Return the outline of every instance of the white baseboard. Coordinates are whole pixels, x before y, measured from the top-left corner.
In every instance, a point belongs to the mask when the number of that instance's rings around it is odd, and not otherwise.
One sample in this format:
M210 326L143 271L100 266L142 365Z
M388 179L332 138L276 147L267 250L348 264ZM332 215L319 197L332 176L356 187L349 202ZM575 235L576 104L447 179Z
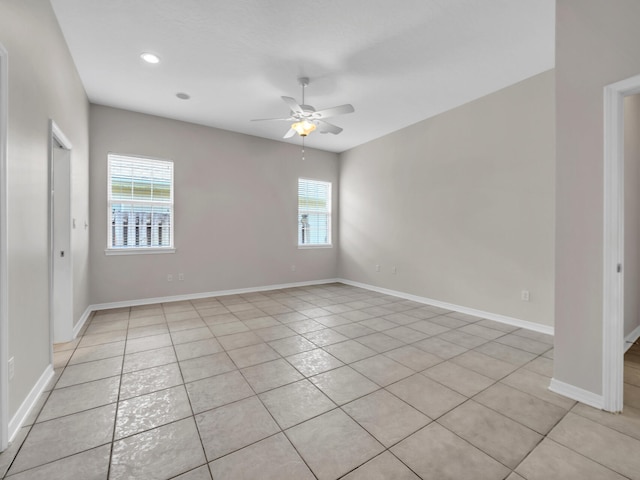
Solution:
M77 337L79 333L82 329L84 325L91 316L92 312L93 314L93 310L92 305L88 306L79 320L76 324L73 329L73 340Z
M89 305L73 329L74 338L78 335L84 325L94 311L167 302L191 300L217 296L243 294L265 291L335 283L340 283L382 293L449 310L480 317L514 326L547 334L553 335L553 327L457 305L428 298L339 278L328 279L227 290L133 300ZM53 366L49 364L9 423L9 442L13 439L21 427L49 381L54 375ZM603 397L552 379L549 389L597 408L601 408ZM635 334L634 342L640 335L640 326L628 338Z
M338 282L386 294L445 309L475 316L495 321L517 327L550 335L554 335L554 327L514 318L502 315L453 304L415 295L366 284L345 279L337 279Z
M598 409L603 409L604 405L604 401L603 396L566 383L552 378L550 383L549 390L553 392L580 402Z
M87 310L94 311L116 308L136 306L160 303L199 299L217 296L244 294L266 291L317 285L340 282L342 281L338 279L323 279L317 280L284 284L271 285L238 289L205 292L172 296L141 299L106 303L90 305Z
M640 337L640 325L635 329L630 333L630 334L625 337L625 343L624 350L625 352L629 350L632 346Z
M13 441L13 440L33 408L36 404L40 395L44 390L51 379L54 375L54 370L52 365L48 365L19 408L13 417L9 422L8 428L9 442Z
M191 300L219 296L253 293L257 292L309 286L333 283L340 283L410 300L420 303L492 320L513 326L551 335L555 334L553 327L480 310L453 304L415 295L340 278L318 280L236 289L170 296L113 302L90 305L83 316L74 329L75 336L93 311L178 301Z

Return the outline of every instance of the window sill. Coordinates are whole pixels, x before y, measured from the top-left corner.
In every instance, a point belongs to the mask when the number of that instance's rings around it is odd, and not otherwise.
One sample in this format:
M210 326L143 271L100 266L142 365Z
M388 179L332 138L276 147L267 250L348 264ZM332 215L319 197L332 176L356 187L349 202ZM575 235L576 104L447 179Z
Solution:
M124 248L120 249L105 249L105 255L109 256L114 255L129 255L152 254L172 254L176 252L176 248Z
M333 248L333 244L306 244L302 245L298 245L298 249L328 249Z

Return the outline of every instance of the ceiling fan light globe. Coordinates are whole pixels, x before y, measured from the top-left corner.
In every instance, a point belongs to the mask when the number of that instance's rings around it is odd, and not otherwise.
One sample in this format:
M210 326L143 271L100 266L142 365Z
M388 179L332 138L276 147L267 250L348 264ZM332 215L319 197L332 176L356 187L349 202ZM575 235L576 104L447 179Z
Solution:
M315 124L306 120L302 120L304 121L297 122L291 125L291 128L297 132L301 136L306 136L317 128Z

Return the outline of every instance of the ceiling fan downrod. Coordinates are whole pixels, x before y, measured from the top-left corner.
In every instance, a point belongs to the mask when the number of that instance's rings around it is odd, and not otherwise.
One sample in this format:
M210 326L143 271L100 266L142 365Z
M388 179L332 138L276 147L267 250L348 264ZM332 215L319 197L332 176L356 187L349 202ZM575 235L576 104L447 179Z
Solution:
M298 81L301 86L302 90L302 104L304 107L305 103L305 87L309 85L309 78L307 77L300 77L299 76Z

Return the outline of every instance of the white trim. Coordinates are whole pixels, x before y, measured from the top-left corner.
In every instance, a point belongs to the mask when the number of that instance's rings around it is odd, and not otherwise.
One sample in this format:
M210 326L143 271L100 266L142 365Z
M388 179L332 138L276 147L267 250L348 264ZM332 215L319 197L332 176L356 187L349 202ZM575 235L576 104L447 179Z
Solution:
M550 383L549 390L553 392L580 402L598 409L603 409L603 396L594 393L574 386L552 378Z
M71 223L72 213L71 209L73 194L72 190L73 184L73 175L71 154L72 144L67 137L53 119L49 119L48 158L49 177L48 180L48 205L49 223L48 227L49 257L49 296L50 358L50 362L53 363L53 346L56 335L56 331L53 302L54 294L53 290L54 284L54 259L55 255L53 250L54 244L54 199L53 195L54 183L54 154L55 142L65 149L69 151L69 176L68 180L69 198L70 199L68 216ZM72 289L73 283L73 236L70 231L68 251L70 266L69 272L71 276L70 283ZM71 297L71 302L73 293L70 291ZM63 337L68 337L69 333Z
M603 338L602 375L603 409L612 412L621 411L623 406L623 365L624 343L624 275L618 271L618 266L623 265L624 253L624 109L623 100L625 96L640 93L640 75L604 87L604 156L603 161L604 175L603 290L602 334Z
M495 321L517 327L550 335L554 335L554 329L553 327L502 315L453 304L402 292L344 279L338 279L339 282L349 285L403 298L417 302L483 318Z
M625 337L625 346L624 350L625 352L629 350L632 346L640 337L640 325L636 328L629 334Z
M31 390L9 423L9 437L11 442L24 423L31 411L38 401L39 397L46 388L49 382L54 377L54 370L52 365L50 364L45 369L41 376Z
M90 305L89 308L88 306L79 320L73 328L73 334L72 339L78 338L77 337L81 330L84 325L91 316L93 312L93 311Z
M0 43L0 452L6 449L9 441L8 428L9 418L8 404L9 400L8 360L9 352L8 329L8 271L7 262L8 258L7 211L7 146L8 124L8 52Z
M105 255L130 255L129 250L136 250L140 253L147 249L144 253L175 253L174 225L175 219L175 195L174 190L175 186L174 169L175 164L173 160L170 160L109 152L107 155L107 215L106 219L107 223L107 235ZM169 245L152 247L141 246L117 247L112 247L114 240L112 236L113 206L114 203L126 204L137 207L143 206L152 208L155 206L169 209L170 222L169 227ZM170 198L168 201L162 200L117 200L114 202L113 197L112 186L114 163L123 162L140 164L159 169L166 168L170 170Z
M132 247L128 248L114 248L110 249L108 248L104 251L106 256L130 255L151 254L172 254L176 252L176 249L172 247L163 248L141 247Z
M298 238L299 230L300 226L297 222L297 218L302 214L318 213L324 213L327 217L328 243L298 243L298 249L317 248L333 248L333 185L331 181L315 179L304 177L299 177L297 184L297 206L298 204L296 219L296 238ZM313 182L317 184L324 184L327 188L327 212L313 212L300 209L300 181L307 182Z
M318 285L332 283L341 283L340 279L324 279L317 280L284 284L271 285L238 289L226 290L179 295L174 296L150 298L90 305L87 310L95 311L116 308L136 306L160 303L164 303L205 298L217 296L234 295L299 287Z
M163 297L158 297L90 305L85 312L83 319L78 325L76 335L81 328L83 323L88 319L91 312L95 311L126 307L199 299L219 296L243 294L266 291L326 284L333 283L340 283L406 299L425 304L484 318L517 327L550 335L554 334L553 327L506 316L418 296L399 291L392 290L371 285L340 278L333 278L284 284L280 284L246 288L197 293Z
M55 138L64 148L68 150L72 150L72 145L71 143L62 131L54 121L50 119L51 134L52 138ZM54 146L51 143L50 148Z

